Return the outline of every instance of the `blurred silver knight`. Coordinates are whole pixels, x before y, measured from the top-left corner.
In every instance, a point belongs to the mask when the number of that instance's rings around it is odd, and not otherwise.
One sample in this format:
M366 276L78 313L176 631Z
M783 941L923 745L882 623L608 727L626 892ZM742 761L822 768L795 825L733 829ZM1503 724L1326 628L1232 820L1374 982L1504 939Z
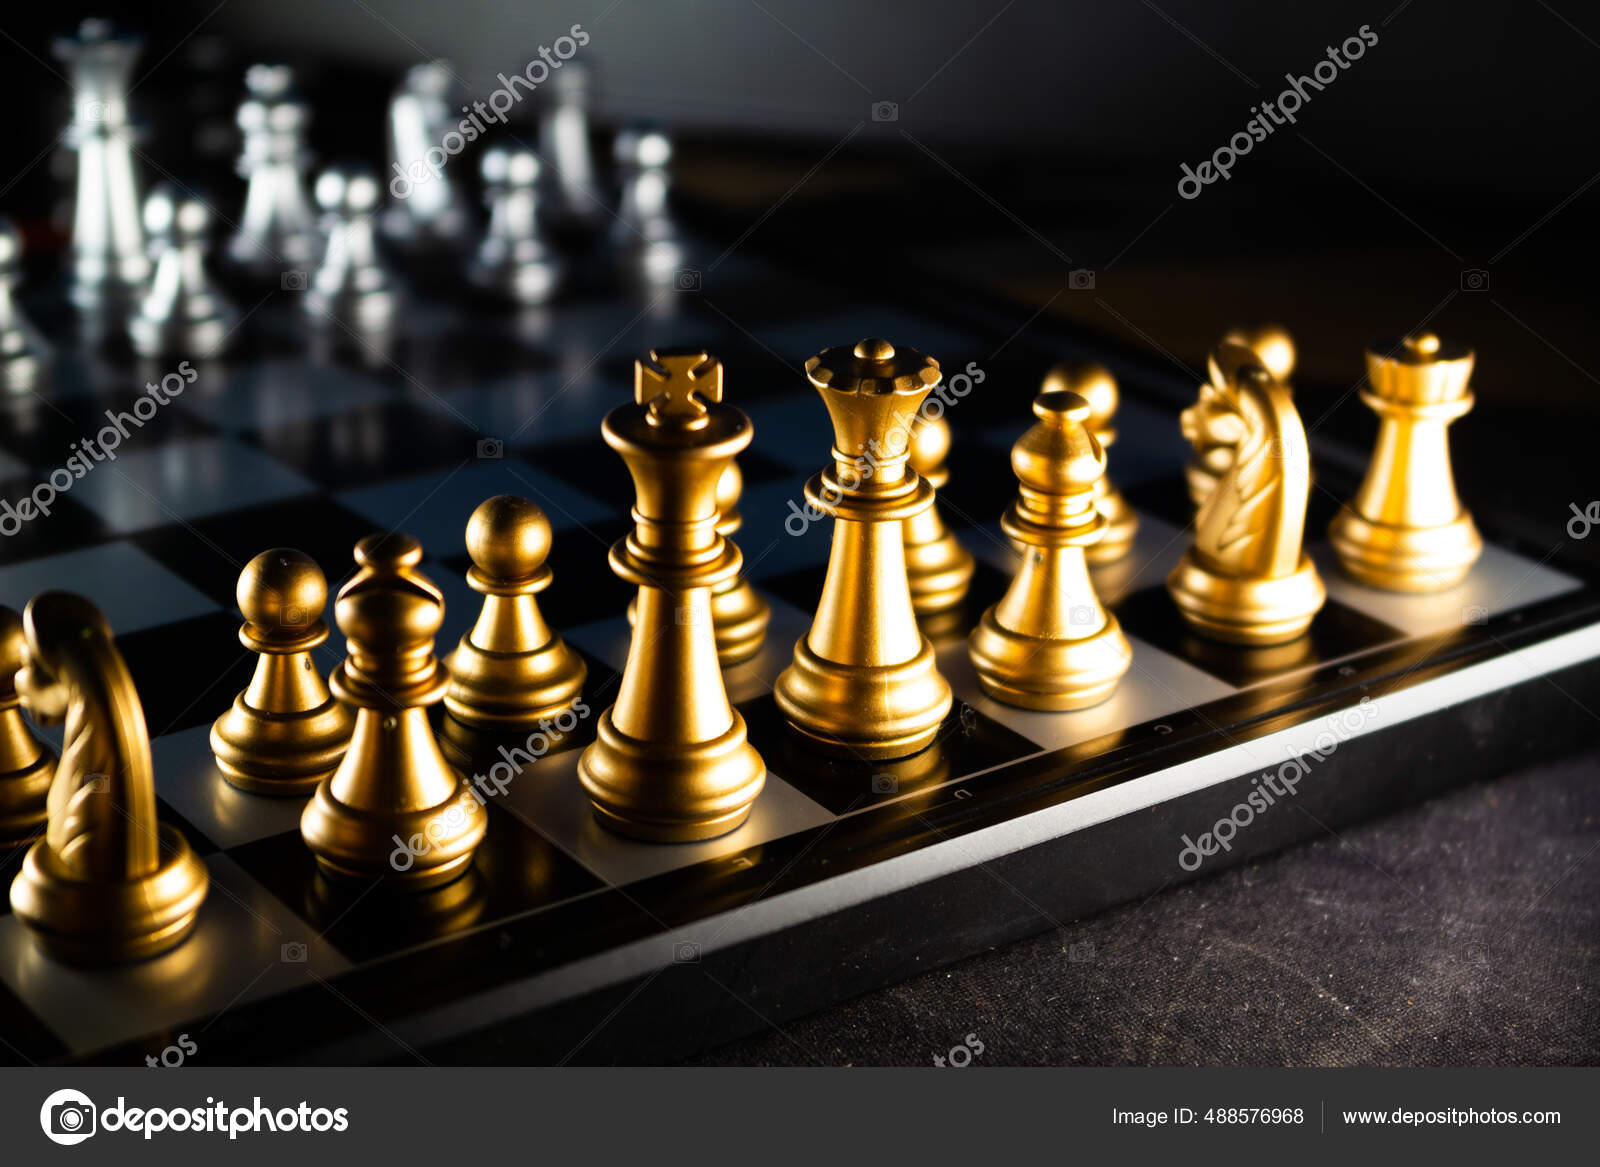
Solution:
M449 152L444 144L448 134L466 143L456 126L461 120L452 101L452 70L447 62L433 61L411 67L389 105L389 154L392 194L403 177L405 195L390 204L383 217L384 234L403 245L428 247L458 242L466 236L472 223L460 187L448 171L448 164L460 151Z

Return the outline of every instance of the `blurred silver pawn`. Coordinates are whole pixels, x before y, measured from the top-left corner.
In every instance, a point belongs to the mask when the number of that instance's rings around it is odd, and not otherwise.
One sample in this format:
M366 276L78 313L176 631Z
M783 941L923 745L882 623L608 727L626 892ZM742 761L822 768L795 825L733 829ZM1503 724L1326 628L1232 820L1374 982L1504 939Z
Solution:
M314 317L330 318L360 332L385 333L392 327L399 303L399 286L378 249L375 221L380 202L380 187L374 175L364 168L336 167L324 171L317 180L314 191L327 240L325 253L305 292L304 309Z
M235 309L216 288L205 266L212 221L210 208L199 196L179 193L171 184L161 184L145 202L143 222L158 256L153 279L128 327L135 350L145 357L173 355L198 360L220 356L237 317Z
M484 151L480 167L491 212L487 231L469 271L473 284L520 305L539 305L551 299L561 282L561 263L540 234L538 202L540 163L535 151L525 148L509 149L497 146Z
M249 183L238 229L227 245L228 262L257 279L285 280L288 273L308 267L319 259L324 244L303 175L311 160L304 141L309 117L306 105L295 94L293 73L287 66L258 64L248 68L244 79L249 96L240 106L236 117L244 142L236 171Z
M617 218L611 226L610 241L619 266L625 275L650 286L672 286L685 256L668 205L672 148L670 141L660 130L635 128L619 133L612 148L622 191Z
M8 219L0 219L0 387L9 393L27 393L39 387L48 356L48 350L22 312L15 297L22 280L22 245L20 236Z

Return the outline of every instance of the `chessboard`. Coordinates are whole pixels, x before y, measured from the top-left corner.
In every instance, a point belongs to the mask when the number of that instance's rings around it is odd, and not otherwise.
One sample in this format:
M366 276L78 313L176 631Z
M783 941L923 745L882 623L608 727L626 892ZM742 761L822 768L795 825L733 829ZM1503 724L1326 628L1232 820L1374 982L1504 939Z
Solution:
M634 1062L672 1059L1025 935L1056 929L1069 953L1076 918L1257 857L1581 740L1584 702L1600 690L1600 589L1580 572L1487 529L1484 556L1458 588L1424 597L1377 593L1344 577L1322 536L1336 505L1358 482L1367 451L1313 442L1317 482L1307 533L1330 594L1308 635L1287 648L1246 650L1189 635L1162 585L1189 538L1178 407L1196 388L1170 367L966 297L888 299L706 243L670 285L630 296L586 288L546 309L496 313L448 289L416 290L391 348L308 351L292 280L251 306L227 361L193 363L193 382L0 546L0 601L17 609L47 587L82 592L105 612L145 704L162 818L180 828L209 867L212 889L193 935L174 951L134 966L86 971L53 963L12 915L0 915L0 1061L141 1064L178 1044L198 1063ZM587 662L586 716L567 734L542 736L533 761L488 805L489 831L469 876L422 896L341 889L323 881L297 830L303 801L245 794L222 781L207 730L251 675L233 597L240 567L266 547L297 546L317 559L334 587L352 571L351 546L370 531L408 531L427 549L423 570L447 596L441 653L466 631L481 601L466 585L465 519L481 500L505 492L537 501L556 530L543 613ZM744 570L774 613L762 653L724 675L770 773L748 821L725 837L681 846L630 842L598 826L576 778L576 760L615 693L628 646L627 589L607 568L607 547L630 527L631 481L599 435L602 415L630 395L634 361L656 347L703 346L725 363L728 399L754 419L755 443L741 458ZM815 351L873 334L915 346L974 384L947 412L955 436L940 511L978 562L964 613L934 639L956 703L934 747L895 763L847 763L814 755L787 730L770 691L818 601L829 545L828 520L806 516L802 485L827 459L832 431L798 364ZM1132 668L1109 702L1077 713L1029 713L988 700L974 679L964 635L1004 589L1016 559L997 521L1016 490L1007 459L1045 368L1064 358L1105 360L1124 391L1109 472L1141 513L1135 548L1094 578L1134 645ZM0 497L16 501L168 370L59 344L47 390L0 400ZM327 672L345 651L337 630L317 658ZM71 325L43 302L35 314L57 336ZM1258 797L1269 773L1292 788L1285 798ZM21 852L0 858L8 882Z

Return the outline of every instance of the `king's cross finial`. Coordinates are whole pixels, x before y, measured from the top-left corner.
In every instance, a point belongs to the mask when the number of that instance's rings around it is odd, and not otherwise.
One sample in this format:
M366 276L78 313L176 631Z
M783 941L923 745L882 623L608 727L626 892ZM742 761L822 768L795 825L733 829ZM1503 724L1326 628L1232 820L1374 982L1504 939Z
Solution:
M648 406L651 423L697 424L707 414L707 404L721 402L723 393L723 369L721 363L703 350L666 351L653 349L647 361L636 362L635 393L636 403Z

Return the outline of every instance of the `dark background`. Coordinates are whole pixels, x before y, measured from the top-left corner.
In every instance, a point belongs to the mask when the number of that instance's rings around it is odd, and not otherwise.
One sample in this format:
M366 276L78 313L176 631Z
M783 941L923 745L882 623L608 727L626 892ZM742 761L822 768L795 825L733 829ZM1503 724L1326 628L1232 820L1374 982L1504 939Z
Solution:
M299 65L314 109L311 143L323 161L354 155L382 168L384 107L401 71L422 59L450 57L470 96L483 97L576 22L588 30L600 131L647 117L674 131L678 202L756 250L797 253L865 285L940 279L1115 339L1143 357L1196 371L1224 328L1262 318L1287 324L1301 346L1297 391L1308 422L1365 443L1372 425L1354 398L1366 343L1426 326L1476 347L1478 409L1454 429L1458 473L1468 505L1503 529L1509 516L1528 543L1600 564L1600 537L1575 545L1563 536L1570 509L1600 496L1593 472L1600 344L1595 328L1600 12L1575 0L1275 3L781 0L571 0L562 4L369 0L188 0L166 4L10 6L0 17L9 152L0 167L0 210L20 221L40 265L64 242L61 135L71 102L49 40L85 15L111 15L148 36L132 106L148 128L145 179L216 171L237 150L230 128L244 66L261 58ZM1214 878L840 1007L708 1060L920 1063L976 1030L994 1062L1328 1064L1595 1062L1593 851L1596 782L1595 756L1479 787L1256 867ZM1251 110L1366 24L1379 42L1218 182L1191 201L1177 196L1180 163L1198 164L1250 119ZM243 183L214 192L219 207L236 207ZM1093 289L1074 288L1071 271L1093 271ZM1087 942L1096 955L1070 961L1067 946Z

